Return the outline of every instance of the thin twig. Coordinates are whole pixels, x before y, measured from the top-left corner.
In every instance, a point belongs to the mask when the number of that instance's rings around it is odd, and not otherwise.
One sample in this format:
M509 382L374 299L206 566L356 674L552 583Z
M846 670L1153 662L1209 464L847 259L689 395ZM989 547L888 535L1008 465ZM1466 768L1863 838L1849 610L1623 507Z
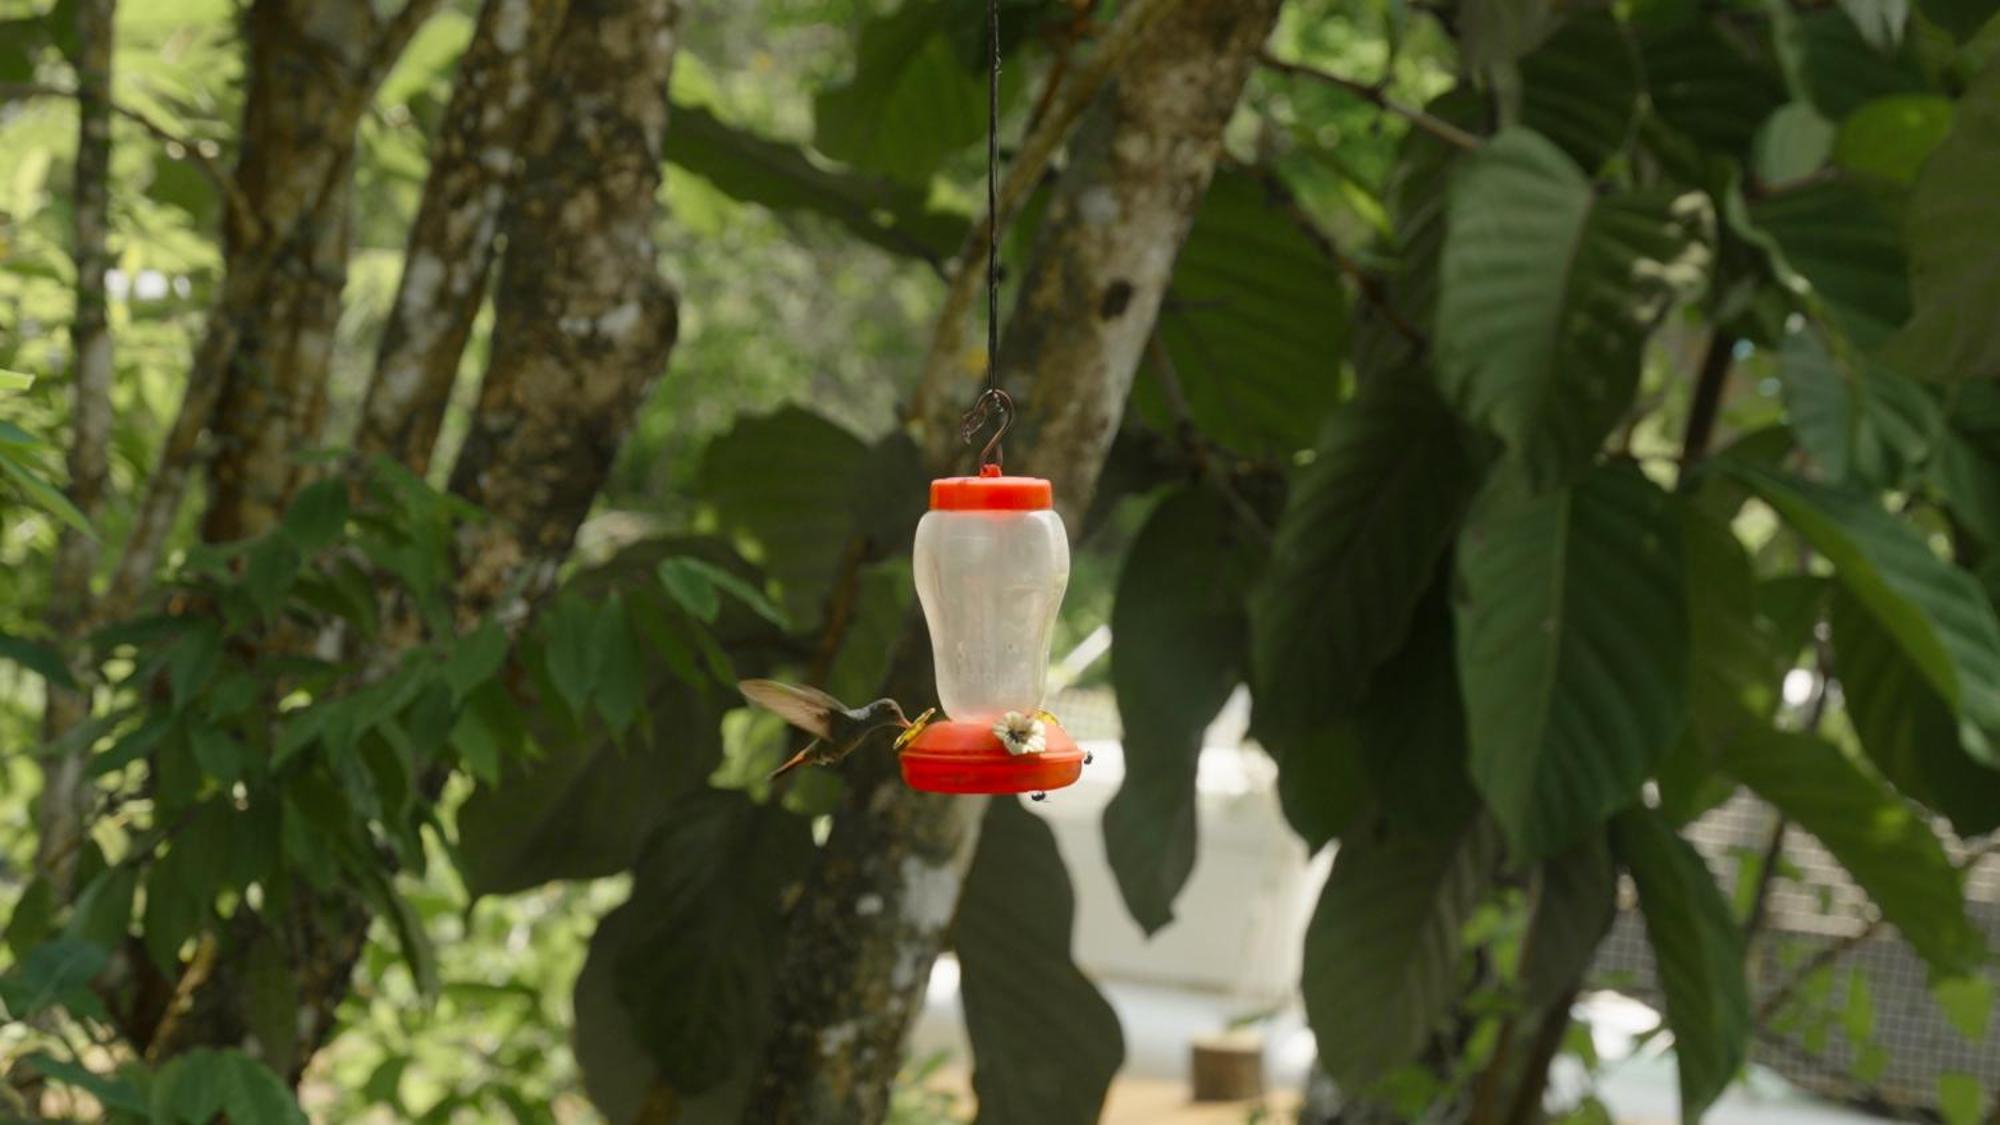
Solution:
M1736 336L1725 329L1719 327L1712 332L1698 375L1683 440L1681 463L1683 476L1706 455L1710 446L1724 391L1733 363Z
M1410 122L1414 126L1449 144L1467 151L1475 151L1484 145L1482 138L1423 110L1389 97L1380 85L1365 83L1304 63L1281 59L1267 53L1260 57L1261 64L1267 68L1292 76L1306 78L1335 86Z
M200 148L201 142L173 131L142 111L112 100L110 106L111 112L135 124L166 146L171 157L189 160L223 195L228 215L224 229L233 229L228 222L255 220L254 212L233 177ZM0 82L0 102L46 97L74 100L79 97L78 91L53 84L28 82Z

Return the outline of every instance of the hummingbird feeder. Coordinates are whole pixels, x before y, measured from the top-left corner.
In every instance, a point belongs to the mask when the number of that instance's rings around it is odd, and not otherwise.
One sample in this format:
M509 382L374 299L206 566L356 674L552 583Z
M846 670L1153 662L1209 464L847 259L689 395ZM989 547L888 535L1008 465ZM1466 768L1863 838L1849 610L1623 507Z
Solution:
M1000 426L981 454L979 476L936 479L930 488L930 509L918 524L913 553L915 581L932 642L938 698L945 718L912 731L899 756L903 777L913 789L954 794L1036 794L1075 783L1087 757L1043 705L1053 629L1070 572L1069 544L1063 521L1053 506L1049 480L1003 475L1000 450L1014 404L997 382L1000 206L998 132L1000 47L997 0L988 0L989 70L986 254L987 326L987 385L961 424L961 437L969 443L996 409Z
M1085 755L1043 706L1053 630L1070 571L1068 537L1046 479L1003 475L998 463L987 462L979 476L936 479L930 489L930 509L918 524L914 549L915 582L932 640L939 703L946 718L927 725L900 754L905 782L920 790L960 794L1034 793L1071 785L1079 778Z

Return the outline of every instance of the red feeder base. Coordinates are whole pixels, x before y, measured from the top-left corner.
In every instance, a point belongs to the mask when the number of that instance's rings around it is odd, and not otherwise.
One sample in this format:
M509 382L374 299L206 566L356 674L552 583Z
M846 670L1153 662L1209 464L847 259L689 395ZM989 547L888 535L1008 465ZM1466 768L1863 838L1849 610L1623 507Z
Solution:
M900 755L902 775L909 786L922 791L956 794L1018 794L1053 790L1074 784L1080 776L1085 756L1065 730L1055 723L1046 723L1046 749L1040 754L1010 755L987 724L941 720L926 727Z

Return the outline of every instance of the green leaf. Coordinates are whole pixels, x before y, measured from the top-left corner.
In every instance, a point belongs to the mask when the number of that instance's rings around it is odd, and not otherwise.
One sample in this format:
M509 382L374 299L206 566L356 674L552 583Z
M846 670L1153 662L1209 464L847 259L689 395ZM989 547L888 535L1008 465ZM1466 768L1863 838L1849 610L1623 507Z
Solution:
M1978 1125L1985 1120L1987 1100L1985 1086L1977 1076L1958 1072L1948 1072L1937 1075L1938 1108L1946 1125Z
M720 595L708 571L696 564L694 559L670 558L661 562L656 570L659 581L676 603L691 616L702 622L713 622L720 610Z
M1841 124L1832 153L1837 164L1858 175L1906 187L1914 184L1926 160L1948 135L1954 118L1954 102L1935 94L1901 94L1879 98L1862 105Z
M653 703L651 724L621 750L611 740L543 739L544 754L533 761L512 764L498 784L483 784L468 797L458 816L460 870L470 895L510 894L559 879L584 880L628 870L648 836L674 808L677 797L699 786L721 757L715 709L687 688L678 684Z
M592 940L590 958L609 957L628 1019L660 1073L676 1092L692 1095L717 1086L761 1042L782 934L781 890L796 877L813 850L807 822L781 810L756 806L740 795L706 789L679 799L646 846L634 871L632 899L610 917L632 917L623 932L607 923Z
M883 498L856 496L857 474L869 460L870 448L840 426L795 406L771 414L740 419L732 430L707 444L696 478L695 493L715 507L723 529L755 542L760 566L780 587L786 614L794 623L815 621L845 561L856 503L884 504Z
M1870 496L1844 492L1804 480L1783 477L1739 461L1728 461L1727 470L1771 507L1833 565L1837 579L1884 627L1956 712L1981 730L2000 730L2000 620L1975 579L1936 556L1918 534L1883 511Z
M11 1020L20 1021L57 1005L69 1006L92 999L87 985L105 967L109 955L104 947L72 937L62 937L35 947L22 960L0 979L0 998Z
M1196 777L1205 731L1243 676L1248 626L1243 600L1262 562L1262 550L1215 492L1196 484L1169 494L1154 510L1127 553L1112 615L1112 678L1123 723L1126 770L1119 790L1105 809L1103 827L1107 857L1129 912L1149 936L1174 919L1173 902L1192 870L1196 851Z
M1736 740L1723 757L1724 767L1802 828L1814 835L1841 863L1931 967L1942 975L1962 975L1974 971L1985 961L1984 937L1967 915L1958 873L1931 828L1892 792L1859 769L1830 744L1809 734L1767 730Z
M1473 75L1484 75L1495 68L1513 64L1545 38L1556 21L1554 6L1549 0L1462 0L1457 9L1457 29L1459 34L1461 64Z
M52 645L18 636L0 633L0 659L9 660L41 676L54 686L74 690L77 685L59 650Z
M43 1054L33 1054L21 1061L57 1082L84 1090L105 1108L145 1116L149 1111L148 1104L136 1083L126 1074L105 1075L91 1070L81 1065Z
M789 630L791 625L783 610L770 599L762 589L720 565L701 558L689 557L669 561L679 563L691 568L706 578L715 590L728 595L748 608L762 619L781 630Z
M1736 41L1720 33L1708 18L1675 22L1663 29L1642 35L1639 49L1652 111L1663 124L1704 151L1728 157L1745 155L1758 126L1786 100L1784 86L1767 62L1749 57Z
M1755 144L1754 165L1756 178L1764 184L1781 185L1806 178L1824 166L1832 151L1835 138L1835 127L1808 103L1794 102L1783 107L1766 121L1760 130Z
M1489 489L1460 538L1457 649L1470 735L1472 778L1522 859L1552 855L1634 800L1652 766L1681 733L1689 710L1689 637L1680 517L1669 497L1628 463L1605 466L1575 486L1528 500Z
M1498 436L1539 486L1557 483L1590 462L1610 429L1629 409L1637 386L1641 344L1678 289L1696 278L1704 255L1696 236L1704 215L1697 197L1660 190L1601 196L1569 157L1547 140L1527 130L1512 129L1497 135L1456 174L1451 185L1449 233L1443 249L1436 337L1438 383L1462 415Z
M1867 41L1858 25L1845 12L1827 8L1797 13L1779 48L1795 60L1795 72L1812 99L1831 120L1842 121L1861 106L1877 98L1928 89L1930 83L1908 44L1901 52L1886 51ZM1879 0L1850 0L1850 2L1875 3Z
M1520 975L1527 1004L1538 1006L1559 1002L1582 982L1616 916L1618 876L1605 836L1598 833L1540 864L1533 892L1533 906L1521 954Z
M1452 417L1421 386L1384 379L1370 386L1330 418L1311 463L1299 474L1278 529L1267 579L1253 602L1253 645L1258 726L1264 732L1318 729L1360 699L1375 668L1402 644L1411 619L1477 483L1477 468Z
M596 708L614 735L621 735L631 727L643 704L644 676L641 653L633 635L622 599L614 594L603 602L599 610L595 643L602 663L596 695Z
M1408 833L1379 820L1345 836L1305 936L1302 989L1309 1023L1317 1039L1321 1066L1343 1086L1365 1086L1416 1055L1437 1028L1457 993L1463 927L1487 894L1500 849L1490 825L1482 820L1456 834L1442 836Z
M339 539L346 526L349 505L348 500L349 483L343 478L336 477L318 481L301 490L284 513L281 525L282 532L301 552L309 554L329 546Z
M596 617L593 605L579 594L570 593L558 598L556 605L543 617L543 632L546 644L545 662L548 675L572 713L581 713L591 697L601 665L602 654L595 647Z
M306 1124L307 1119L287 1086L279 1076L263 1064L234 1049L220 1050L202 1047L176 1057L157 1072L150 1086L149 1101L153 1122L186 1125L207 1125L219 1114L233 1122L286 1123Z
M38 470L18 457L16 450L0 447L0 474L12 479L34 504L88 538L95 539L95 534L86 517L74 505L63 492L43 479Z
M1683 1121L1693 1125L1734 1078L1746 1058L1750 1029L1750 1006L1744 977L1742 933L1709 868L1699 854L1650 810L1635 809L1613 821L1613 847L1636 884L1647 936L1655 955L1657 978L1666 1003L1666 1026L1673 1031Z
M444 677L454 705L460 704L473 691L497 675L508 655L510 643L506 630L497 622L486 619L477 629L456 639L444 667Z
M1172 431L1183 411L1206 437L1245 456L1288 455L1310 444L1322 419L1340 397L1340 379L1305 375L1330 370L1330 359L1345 352L1349 318L1339 264L1290 212L1282 185L1268 185L1254 173L1224 169L1213 180L1178 257L1154 328L1167 360L1163 368L1156 351L1133 389L1135 405L1163 431ZM1108 294L1099 314L1127 315ZM1178 389L1182 402L1174 405L1168 384Z
M1469 775L1465 712L1458 676L1453 618L1447 582L1439 581L1420 602L1403 648L1383 664L1351 720L1361 769L1385 816L1407 828L1439 834L1456 833L1480 805Z
M451 730L449 740L467 771L475 778L490 784L499 781L503 762L519 745L518 710L506 692L497 682L489 681L465 702Z
M1692 731L1705 755L1713 755L1748 727L1765 723L1777 708L1782 675L1789 662L1777 654L1777 644L1759 613L1754 572L1749 558L1727 519L1693 503L1681 507L1688 594L1689 631L1694 668L1691 681Z
M965 1025L974 1056L973 1088L979 1104L979 1121L1002 1125L1098 1121L1108 1088L1125 1055L1118 1015L1070 960L1074 910L1069 876L1048 823L1026 811L1018 800L1000 798L990 804L958 909L953 935L961 967Z
M1992 979L1986 974L1933 979L1930 985L1933 998L1952 1026L1965 1038L1974 1042L1983 1042L1988 1033L1993 1011L1994 992Z
M222 637L216 621L202 620L185 630L174 644L168 674L173 706L176 711L183 710L201 689L205 688L220 664L222 656Z
M1595 174L1628 145L1635 134L1640 110L1641 87L1636 49L1616 16L1607 10L1579 10L1562 21L1548 40L1521 60L1521 123L1553 141L1587 173Z
M1961 42L1973 39L1977 32L1988 23L2000 8L1993 0L1918 0L1917 6L1927 18L1949 32Z
M1864 751L1884 776L1902 792L1947 816L1961 835L1981 835L2000 827L2000 772L1975 762L1961 746L1959 727L1946 702L1926 680L1888 632L1850 595L1843 593L1834 600L1831 617L1834 659L1845 707Z
M954 5L935 2L906 2L893 13L870 20L860 28L855 72L847 82L820 92L814 104L816 147L833 158L915 184L925 183L945 159L986 135L986 89L982 76L959 57L950 35Z
M1886 352L1891 363L1917 377L1942 379L2000 376L2000 318L1992 314L2000 304L2000 259L1983 240L1966 234L2000 229L2000 194L1993 191L1993 169L2000 164L2000 61L1990 62L1962 96L1951 132L1924 165L1910 199L1907 219L1914 315Z
M1278 796L1286 821L1314 853L1347 830L1366 807L1371 797L1366 776L1362 771L1358 747L1351 722L1332 722L1317 732L1304 736L1289 736L1279 744L1262 738L1278 765Z
M1910 275L1899 232L1877 204L1856 186L1841 179L1826 179L1759 199L1749 206L1750 221L1780 247L1783 267L1793 278L1803 280L1832 313L1835 321L1856 344L1864 349L1878 347L1911 315Z

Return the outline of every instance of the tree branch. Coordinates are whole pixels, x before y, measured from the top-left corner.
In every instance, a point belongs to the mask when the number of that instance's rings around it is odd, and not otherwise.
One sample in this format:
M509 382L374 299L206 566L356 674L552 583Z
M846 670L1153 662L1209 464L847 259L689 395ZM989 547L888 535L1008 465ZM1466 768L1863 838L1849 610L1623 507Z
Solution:
M1363 83L1305 63L1283 60L1266 52L1259 60L1266 68L1292 76L1306 78L1334 86L1373 104L1387 112L1406 120L1416 127L1447 143L1467 151L1475 151L1483 145L1483 139L1419 108L1402 103L1388 96L1381 85Z
M1681 465L1683 476L1706 456L1711 443L1724 391L1733 363L1736 336L1719 326L1712 332L1699 370L1682 443Z
M1183 0L1133 0L1099 41L1094 54L1083 66L1070 69L1057 94L1038 118L1009 165L1000 187L997 213L986 214L969 233L958 255L921 373L907 410L934 465L955 453L955 377L962 377L968 323L984 273L990 234L997 224L1003 230L1047 169L1066 136L1103 87L1133 55L1150 29ZM1058 70L1051 77L1060 80L1065 72Z
M386 454L420 475L428 469L467 340L484 297L502 208L519 171L519 142L533 98L528 95L562 20L567 0L487 0L458 67L458 76L437 137L420 207L408 237L403 274L385 329L354 444L360 452Z
M67 455L69 498L87 520L94 521L102 509L108 470L114 372L113 340L108 323L106 277L113 259L108 244L110 221L111 135L115 0L79 0L75 8L79 122L72 196L75 311L71 322L72 360L71 439ZM91 747L82 744L46 760L43 789L38 799L37 865L66 902L72 889L75 850L85 831L90 791L87 770ZM95 537L65 526L59 533L51 581L49 616L59 636L69 636L88 621L100 548ZM53 744L90 717L92 675L81 659L70 660L80 686L73 690L50 684L43 716L44 737Z

